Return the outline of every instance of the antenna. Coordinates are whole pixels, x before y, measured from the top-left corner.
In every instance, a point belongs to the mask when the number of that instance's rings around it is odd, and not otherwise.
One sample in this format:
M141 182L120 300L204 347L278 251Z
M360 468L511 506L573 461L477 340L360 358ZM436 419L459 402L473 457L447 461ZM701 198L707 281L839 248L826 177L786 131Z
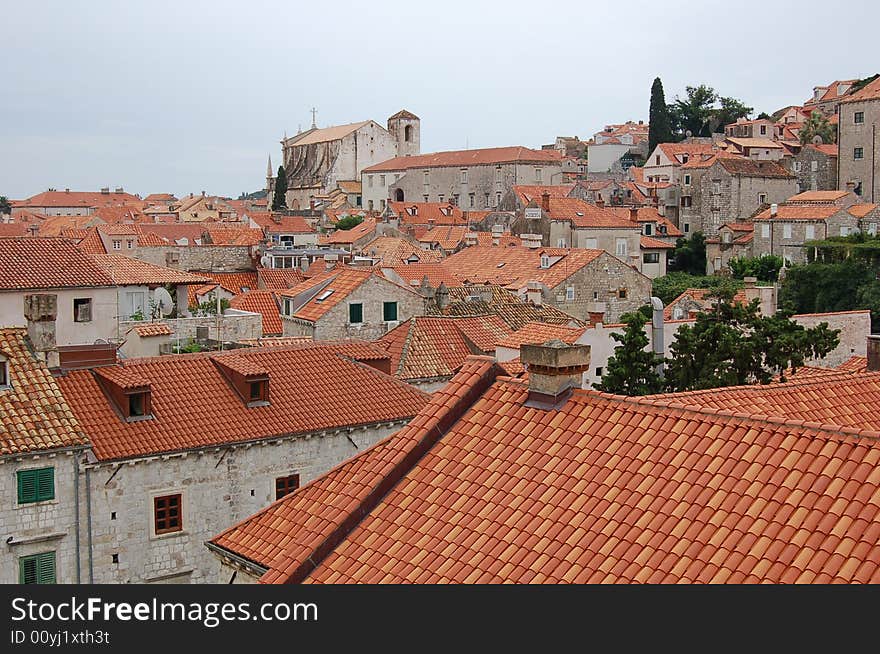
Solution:
M169 292L165 288L160 286L155 289L153 293L154 300L159 314L164 317L170 315L174 308L174 302Z
M311 127L312 129L316 129L316 115L317 111L314 107L311 109L312 119L312 123Z

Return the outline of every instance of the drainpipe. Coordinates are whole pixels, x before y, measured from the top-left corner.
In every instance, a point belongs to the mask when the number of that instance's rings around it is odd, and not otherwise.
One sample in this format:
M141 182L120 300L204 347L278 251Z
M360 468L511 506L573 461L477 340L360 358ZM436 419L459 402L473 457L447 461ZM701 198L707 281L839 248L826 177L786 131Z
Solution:
M76 583L81 585L80 532L80 512L79 489L79 474L78 459L79 453L75 451L73 454L74 470L74 488L75 510L75 541L76 563Z
M89 581L90 585L94 583L93 570L93 557L92 528L91 495L90 488L90 469L86 466L85 473L86 495L87 528L88 532L88 559Z
M664 357L664 336L663 303L658 297L650 297L652 309L652 348L653 352L661 357ZM661 362L656 367L656 372L662 377L664 364Z

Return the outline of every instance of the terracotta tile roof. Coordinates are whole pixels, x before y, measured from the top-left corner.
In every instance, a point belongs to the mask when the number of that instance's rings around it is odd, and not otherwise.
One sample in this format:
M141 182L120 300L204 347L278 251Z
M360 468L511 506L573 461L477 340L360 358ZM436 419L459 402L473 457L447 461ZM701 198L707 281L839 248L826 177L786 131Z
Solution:
M519 237L509 234L501 234L498 240L498 247L502 247L517 246L521 245L521 241ZM482 246L492 246L495 239L494 235L490 232L477 231L477 245Z
M674 164L679 162L677 155L687 154L690 158L704 154L711 155L717 152L718 148L712 144L694 142L686 143L662 143L657 146Z
M256 339L239 339L237 343L254 347L284 347L292 345L299 345L313 342L311 337L282 337L264 337Z
M549 194L551 198L567 198L575 187L575 184L567 184L554 186L548 185L515 185L511 187L513 191L519 198L523 204L528 204L532 199L539 203L542 201L542 195L545 193Z
M408 264L409 260L415 258L417 263L429 264L439 262L442 258L442 253L422 249L416 244L406 239L402 238L383 236L379 236L361 247L361 253L374 259L378 259L380 264L387 266L396 266Z
M429 306L429 313L436 315L465 316L491 314L498 315L511 330L518 330L529 322L538 322L565 325L581 325L582 321L556 308L546 304L538 306L520 299L512 293L498 286L475 287L471 286L449 287L449 296L450 304L441 310L434 305ZM475 296L482 297L485 291L486 299L471 299Z
M816 89L820 89L824 91L823 95L817 100L811 98L803 104L805 108L819 103L843 98L846 93L841 93L839 88L841 85L850 86L860 80L854 79L852 80L836 80L832 82L827 86L817 86Z
M211 245L250 246L256 246L260 244L264 237L262 232L259 228L237 227L219 227L214 226L205 228L205 232L210 236Z
M22 237L30 235L26 224L17 222L15 223L0 223L0 237Z
M375 233L376 225L375 219L368 218L351 229L334 231L332 234L319 236L319 243L326 244L352 245L356 241L369 236L370 234Z
M497 315L467 317L423 317L411 318L376 341L377 346L384 348L391 357L392 373L400 379L409 380L423 380L450 377L464 362L468 355L495 353L495 340L510 333L510 329Z
M101 219L94 216L48 216L39 225L37 235L43 237L56 237L61 235L63 230L71 228L78 229L86 229L104 223Z
M640 245L641 249L674 249L675 245L667 242L661 241L657 239L645 236L640 237Z
M863 372L867 372L867 357L858 356L854 356L838 366L835 370L861 373Z
M368 120L349 124L309 130L289 138L285 142L286 147L307 145L319 143L339 140L351 133L373 122Z
M880 76L861 89L841 100L841 102L847 102L845 103L873 100L880 100Z
M304 279L302 272L295 268L279 269L267 268L257 268L258 288L263 288L271 290L281 290L290 288L303 281Z
M406 225L466 225L467 221L461 209L453 204L448 203L432 202L412 203L392 201L388 203L393 214L398 217L401 224Z
M498 362L498 366L503 369L508 376L515 377L520 377L525 374L525 369L519 357L503 362Z
M6 456L52 449L87 445L88 441L54 379L45 364L35 358L24 328L0 328L0 356L6 360L8 369L8 385L0 388L0 456Z
M728 137L726 141L735 145L740 148L753 148L776 149L781 149L783 146L777 142L770 139L762 138L750 138Z
M14 237L0 239L0 290L19 291L34 289L61 288L74 288L114 286L113 280L92 258L79 250L72 242L62 238Z
M750 243L754 240L754 233L753 231L742 235L733 240L733 243L743 245Z
M366 219L367 217L378 218L380 212L361 209L344 208L340 209L326 208L322 211L324 216L329 222L334 224L343 218L352 216Z
M233 273L221 272L196 272L195 274L217 283L225 290L236 295L252 290L258 290L258 272L237 272Z
M668 398L625 398L577 389L559 411L546 411L526 406L527 385L520 380L492 380L498 370L484 359L474 357L405 429L215 538L212 542L266 567L261 582L365 583L635 583L775 583L812 582L877 583L880 579L880 447L877 432L750 415L737 408L687 407ZM839 381L822 381L832 395Z
M426 276L428 278L428 282L432 288L438 288L442 282L449 288L462 286L461 282L444 267L439 264L419 264L413 264L396 266L391 269L406 282L405 283L413 287L418 287Z
M143 338L157 336L172 335L173 332L168 324L163 322L152 322L148 324L138 325L133 328L138 335Z
M107 207L99 207L94 210L92 215L99 218L109 224L132 223L148 219L139 208L135 206L109 206Z
M549 202L550 210L549 215L552 220L570 221L573 227L586 228L638 229L638 225L631 221L628 214L624 215L610 208L600 207L576 198L558 198L550 197Z
M477 246L465 248L442 261L442 265L460 280L467 283L486 283L507 286L524 284L529 281L538 281L553 289L576 272L603 254L602 250L573 249L567 250L560 260L545 269L540 267L541 254L545 249L531 249L524 247L490 247Z
M419 168L489 165L515 162L542 163L548 164L561 163L562 154L553 150L534 150L520 146L450 151L418 155L398 157L364 169L364 173L405 170Z
M118 254L91 255L92 260L112 279L115 285L153 285L176 284L203 284L210 280L204 275L190 273L149 263Z
M135 225L118 223L112 224L108 223L96 225L95 229L99 232L111 236L136 236L140 233Z
M836 202L843 199L848 195L848 191L827 190L823 191L808 191L802 192L788 198L787 203L809 202L812 203L829 203Z
M699 154L696 156L690 157L688 161L681 166L682 170L699 169L703 169L711 167L719 158L733 158L738 159L745 158L740 155L735 153L722 150L708 154Z
M739 176L773 178L789 178L794 179L794 175L790 173L777 163L772 161L756 161L744 158L735 158L724 157L716 159L716 163L733 176Z
M536 322L529 322L520 329L495 342L497 346L518 350L524 344L541 344L554 339L558 339L568 344L573 344L582 336L585 330L584 328L574 328L561 325Z
M367 344L354 342L272 348L239 349L229 353L204 353L128 360L116 367L72 371L57 381L85 432L90 436L98 460L120 459L293 434L306 433L352 425L364 425L410 418L424 406L428 397L416 389L353 360L377 359L388 356ZM128 423L119 417L96 382L96 375L119 377L124 372L123 383L150 383L153 419ZM212 360L224 361L228 357L269 373L270 405L247 408Z
M259 213L257 212L251 212L247 215L261 227L268 234L302 234L315 233L316 230L302 216L292 215L275 214L268 212Z
M270 290L251 290L237 295L230 300L230 308L258 313L262 315L262 333L267 336L283 334L283 326L276 294Z
M754 227L753 223L743 222L744 223L736 222L725 223L722 227L726 227L730 229L735 232L754 232Z
M777 215L772 218L770 208L765 209L755 216L753 220L757 221L784 220L825 220L844 210L840 206L833 204L781 204L777 205Z
M674 320L674 309L683 301L688 300L700 305L700 311L705 311L712 307L716 301L714 298L707 297L713 292L713 289L699 288L688 288L672 301L668 303L664 309L664 320ZM747 304L747 299L744 290L740 289L733 296L732 301L736 304Z
M144 202L148 204L151 203L168 203L173 202L178 200L173 194L167 193L155 193L147 195L144 199Z
M153 224L143 223L138 225L141 234L153 234L163 240L163 244L171 244L198 245L202 244L205 227L201 224L183 224L179 223L165 224Z
M337 182L338 188L347 194L353 194L362 192L362 184L360 181L352 180L342 180Z
M858 218L863 218L873 211L878 208L879 204L856 204L851 206L847 209L848 213Z
M665 236L670 237L676 237L683 236L683 233L667 218L659 214L656 207L637 207L637 215L636 222L640 223L649 222L656 222L659 230L661 226L666 228ZM632 220L631 213L632 207L613 207L612 210L619 215ZM659 232L658 235L664 235Z
M444 226L431 229L418 237L418 241L422 243L436 244L443 250L453 250L462 245L469 230L467 226Z
M830 156L838 157L838 144L810 144L806 147L816 150Z
M47 207L51 208L72 207L95 207L127 205L139 208L143 208L143 201L135 196L128 193L111 193L66 191L46 191L22 201L21 207Z

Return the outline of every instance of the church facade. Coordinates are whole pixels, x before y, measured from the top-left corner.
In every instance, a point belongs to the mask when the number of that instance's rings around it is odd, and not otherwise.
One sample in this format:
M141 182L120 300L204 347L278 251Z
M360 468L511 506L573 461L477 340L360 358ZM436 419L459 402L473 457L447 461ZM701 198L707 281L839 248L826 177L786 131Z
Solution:
M313 124L313 128L281 141L283 164L287 179L286 203L289 209L308 209L311 202L348 192L353 184L359 185L362 169L396 157L420 154L420 119L405 109L388 118L386 128L371 120L319 129ZM271 177L271 163L267 178L270 207L276 180Z

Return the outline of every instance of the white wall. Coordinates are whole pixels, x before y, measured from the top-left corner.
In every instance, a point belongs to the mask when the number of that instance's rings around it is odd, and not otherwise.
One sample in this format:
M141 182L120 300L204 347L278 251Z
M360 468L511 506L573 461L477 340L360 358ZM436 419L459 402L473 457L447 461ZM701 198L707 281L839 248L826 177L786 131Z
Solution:
M57 296L56 345L92 344L98 339L108 339L117 337L117 297L115 288L84 288L76 289L25 291L0 293L0 325L8 327L25 327L27 323L24 316L24 296L34 294L48 294ZM74 298L92 298L92 320L88 322L75 322L73 304Z

